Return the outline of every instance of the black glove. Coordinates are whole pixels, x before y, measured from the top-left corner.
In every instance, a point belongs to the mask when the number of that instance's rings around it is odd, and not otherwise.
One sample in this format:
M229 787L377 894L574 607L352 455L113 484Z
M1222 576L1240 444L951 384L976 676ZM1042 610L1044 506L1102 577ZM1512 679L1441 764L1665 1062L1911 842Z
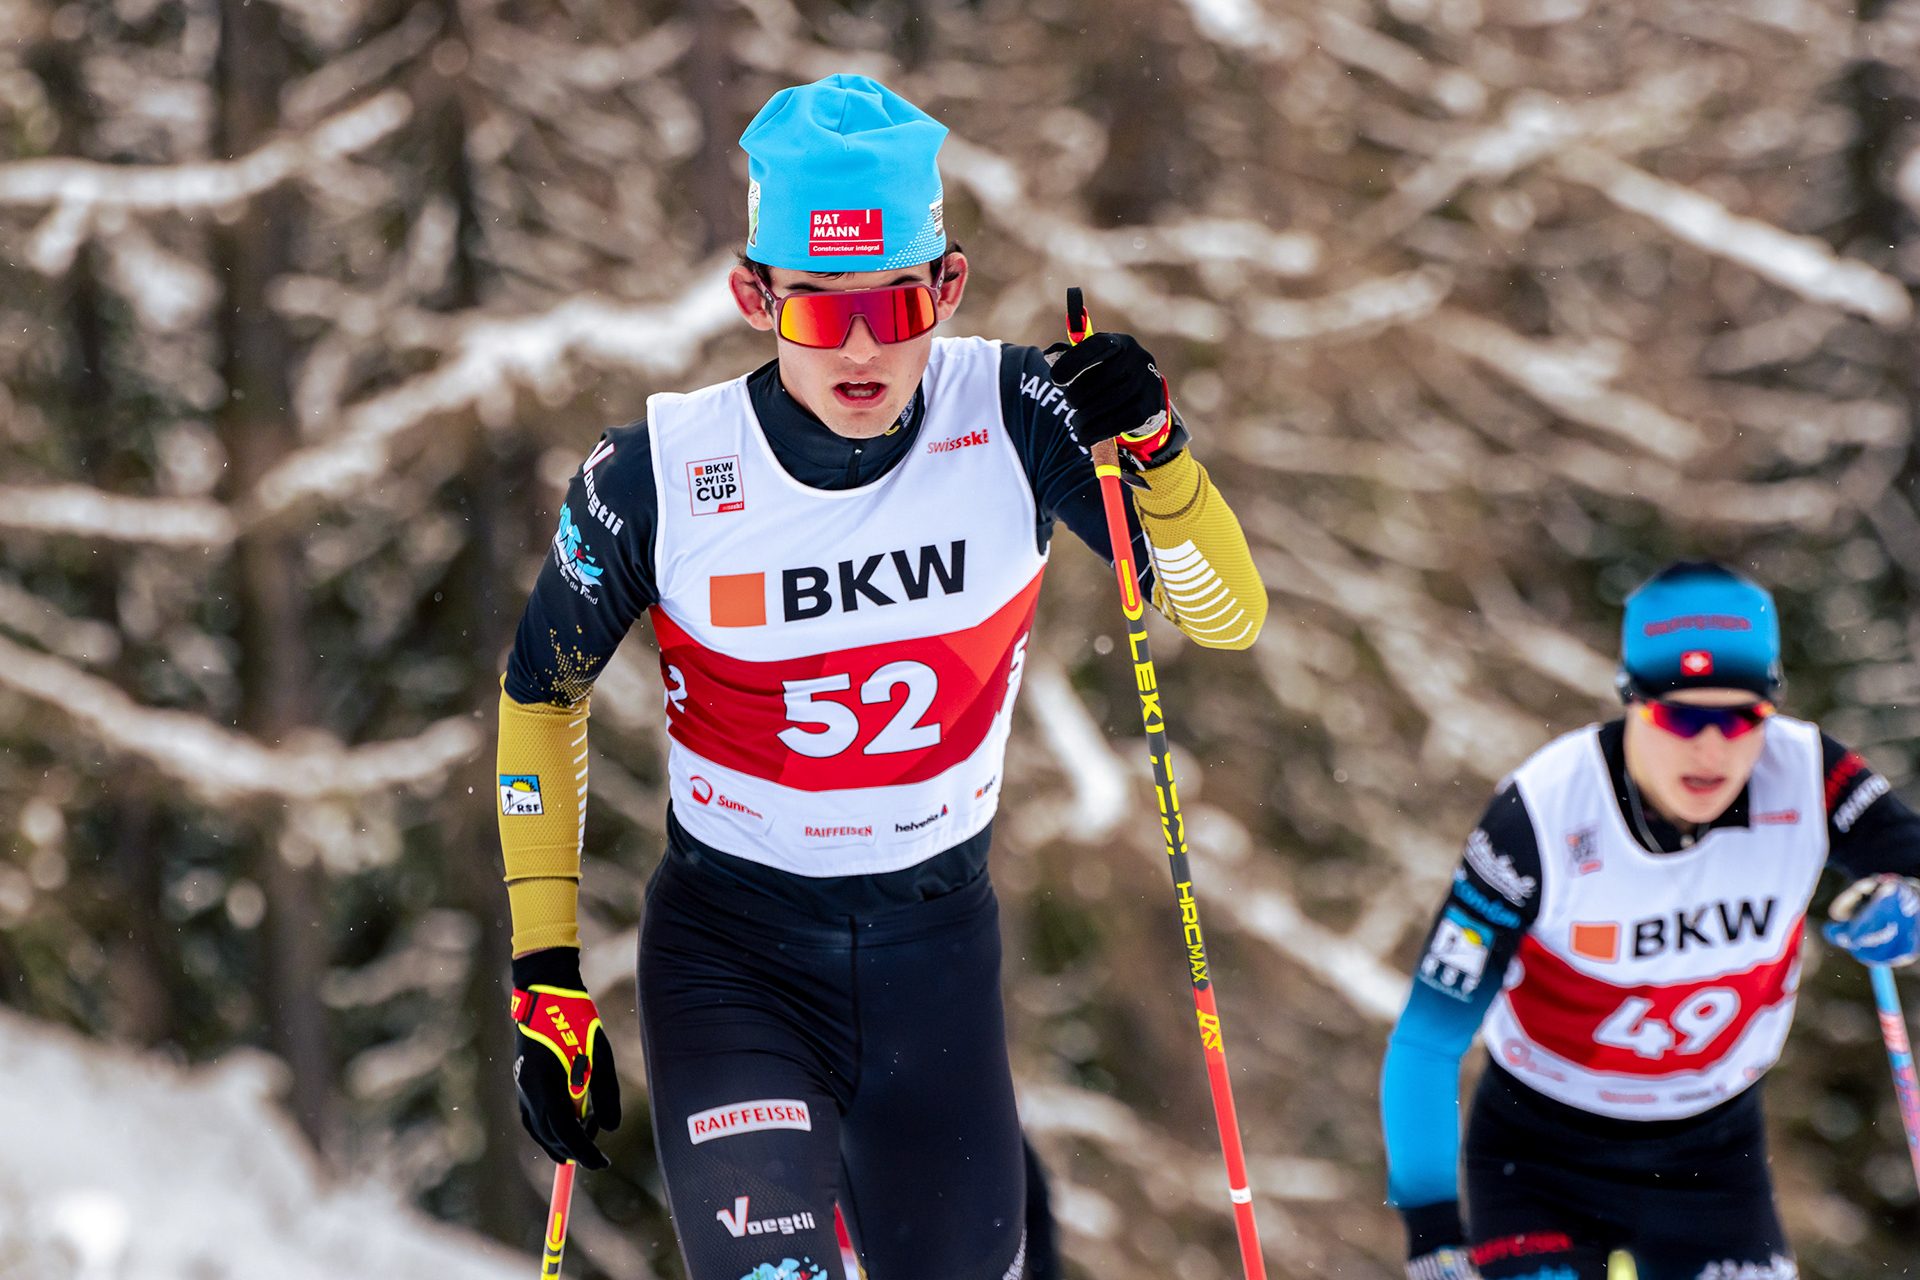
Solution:
M1078 344L1057 343L1044 351L1053 378L1074 412L1070 428L1076 442L1086 448L1115 436L1125 455L1140 468L1162 465L1186 446L1190 437L1171 402L1169 390L1150 353L1128 334L1092 333Z
M557 1162L576 1161L587 1169L605 1169L610 1162L591 1141L600 1130L617 1130L621 1120L618 1080L610 1044L596 1008L581 979L578 948L554 946L512 960L514 990L512 1011L516 1026L515 1078L522 1121L529 1134Z

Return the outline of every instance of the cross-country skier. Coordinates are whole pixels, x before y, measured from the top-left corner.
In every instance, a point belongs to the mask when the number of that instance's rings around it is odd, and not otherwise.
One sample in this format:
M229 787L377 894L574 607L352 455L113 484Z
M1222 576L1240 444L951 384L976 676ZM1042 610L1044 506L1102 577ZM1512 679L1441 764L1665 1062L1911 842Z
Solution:
M553 1158L605 1165L591 1137L620 1116L613 1065L580 976L575 927L590 685L638 616L650 612L660 651L669 731L667 853L648 890L639 960L640 1007L658 1157L691 1280L812 1280L838 1271L832 1213L841 1205L873 1280L1017 1280L1035 1261L1023 1228L1026 1181L1004 1030L997 908L985 869L1013 704L1056 520L1105 557L1110 552L1089 444L1115 436L1139 480L1143 581L1164 613L1201 646L1245 648L1262 624L1266 598L1234 516L1187 449L1188 435L1146 350L1121 334L1051 351L931 333L959 307L969 268L945 233L936 153L947 130L872 79L842 74L774 95L741 138L749 157L748 241L731 290L749 325L777 335L777 359L740 378L693 393L651 396L644 419L606 433L572 481L552 549L517 633L500 708L501 833L513 917L519 1088L525 1125Z
M1920 899L1907 877L1920 872L1920 820L1858 754L1771 706L1781 684L1778 620L1770 593L1721 565L1694 560L1671 565L1626 600L1619 685L1626 717L1565 735L1533 755L1504 782L1468 841L1388 1050L1380 1089L1392 1198L1407 1226L1411 1280L1481 1276L1602 1280L1612 1249L1629 1251L1643 1280L1789 1280L1797 1271L1773 1202L1757 1082L1780 1054L1799 985L1802 921L1822 870L1829 862L1858 881L1838 899L1828 937L1870 963L1905 964L1920 953ZM1470 1226L1463 1231L1457 1193L1459 1062L1478 1029L1490 1056L1468 1119L1465 1162Z

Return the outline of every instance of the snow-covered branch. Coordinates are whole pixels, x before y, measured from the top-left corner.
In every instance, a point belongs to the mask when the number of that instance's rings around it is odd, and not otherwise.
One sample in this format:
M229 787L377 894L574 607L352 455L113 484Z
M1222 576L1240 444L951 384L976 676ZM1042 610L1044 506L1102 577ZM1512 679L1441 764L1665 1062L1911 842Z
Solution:
M1453 288L1452 273L1441 267L1428 266L1382 279L1368 280L1318 299L1260 299L1250 306L1250 321L1255 331L1274 340L1291 341L1333 336L1364 336L1389 325L1410 323L1434 313Z
M49 602L4 580L0 580L0 626L31 639L60 656L84 663L111 662L121 650L119 631L110 625L89 619L73 619Z
M216 503L193 499L141 498L118 495L81 485L0 486L0 529L93 537L117 541L177 546L224 547L237 535L237 525L228 511Z
M278 139L237 160L193 162L174 165L117 165L77 159L43 159L0 164L0 206L53 206L29 240L25 259L36 271L49 276L63 274L105 210L148 212L229 208L288 179L370 147L402 127L411 116L411 99L393 89L336 115L302 136Z
M84 673L65 662L0 638L0 685L69 715L81 730L111 750L141 757L210 804L251 795L267 795L302 800L370 792L401 786L430 787L479 750L483 741L470 716L448 717L412 738L348 748L315 735L308 743L272 748L189 713L144 707L108 681Z
M1226 47L1262 60L1287 61L1306 50L1309 40L1307 30L1291 19L1275 19L1265 11L1260 0L1183 0L1202 34Z
M412 102L403 92L390 89L327 120L305 135L276 140L237 160L160 166L114 165L74 159L43 159L0 164L0 205L77 207L116 206L143 212L162 210L185 211L227 205L256 195L318 163L347 156L370 147L402 127L411 116Z
M1839 257L1818 237L1791 234L1762 220L1735 215L1717 200L1646 172L1592 147L1577 147L1558 156L1555 167L1560 174L1595 188L1618 206L1647 217L1684 242L1738 264L1812 302L1830 304L1861 314L1888 328L1903 328L1912 316L1912 302L1904 284L1863 262Z
M1361 246L1397 235L1423 215L1445 204L1469 182L1497 182L1557 154L1577 141L1588 140L1610 149L1638 150L1683 134L1697 112L1718 89L1721 77L1715 64L1705 61L1685 69L1659 72L1619 93L1575 107L1537 91L1513 95L1497 123L1450 143L1398 183L1393 193L1357 219L1351 238Z
M1030 655L1024 680L1026 707L1034 717L1055 760L1071 779L1072 805L1059 819L1068 838L1094 844L1106 838L1129 814L1133 782L1057 664L1048 659Z
M1595 342L1577 346L1541 342L1521 336L1492 321L1454 309L1444 309L1422 325L1422 330L1460 354L1470 357L1568 419L1610 433L1654 455L1671 460L1689 459L1704 441L1696 427L1640 397L1612 389L1610 384L1622 373L1627 352L1617 343Z
M621 307L581 297L534 316L470 320L459 334L451 353L437 368L346 409L339 432L324 443L293 453L262 478L255 492L252 518L269 517L307 500L342 498L386 469L394 440L430 417L475 407L487 423L504 426L512 418L515 389L528 385L547 399L563 399L572 391L574 360L668 376L682 371L696 359L707 342L741 322L725 282L730 263L703 268L675 301L652 307Z

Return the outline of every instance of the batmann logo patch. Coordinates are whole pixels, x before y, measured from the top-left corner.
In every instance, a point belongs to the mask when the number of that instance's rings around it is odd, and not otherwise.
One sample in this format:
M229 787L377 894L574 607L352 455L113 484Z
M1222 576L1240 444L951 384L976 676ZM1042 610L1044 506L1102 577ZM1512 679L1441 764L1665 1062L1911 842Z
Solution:
M811 1131L810 1113L804 1100L780 1099L760 1099L717 1107L688 1116L687 1123L691 1142L696 1145L712 1140L749 1132L778 1129Z
M885 252L881 209L876 208L863 210L813 210L810 217L809 253L815 256L880 254Z

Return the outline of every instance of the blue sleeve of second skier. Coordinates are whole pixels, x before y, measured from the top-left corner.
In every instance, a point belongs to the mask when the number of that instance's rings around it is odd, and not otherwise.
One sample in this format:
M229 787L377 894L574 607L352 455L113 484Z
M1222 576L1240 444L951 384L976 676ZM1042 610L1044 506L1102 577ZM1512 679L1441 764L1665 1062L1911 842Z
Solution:
M1460 1125L1459 1077L1462 1060L1498 988L1497 983L1484 984L1465 1004L1433 990L1417 979L1390 1040L1380 1083L1382 1123L1389 1163L1388 1200L1397 1207L1412 1207L1456 1200Z
M1429 930L1406 1006L1389 1041L1380 1084L1382 1124L1387 1147L1389 1201L1403 1211L1457 1200L1460 1135L1459 1065L1502 984L1503 975L1538 913L1541 859L1530 815L1516 785L1510 784L1494 798L1471 835L1447 897Z

